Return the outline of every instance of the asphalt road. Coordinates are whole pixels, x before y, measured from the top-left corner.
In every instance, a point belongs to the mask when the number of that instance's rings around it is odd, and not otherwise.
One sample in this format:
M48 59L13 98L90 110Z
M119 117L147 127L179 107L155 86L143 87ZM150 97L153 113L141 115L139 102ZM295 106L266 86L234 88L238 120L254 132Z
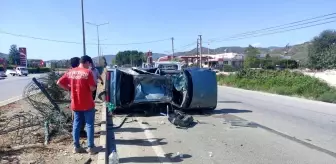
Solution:
M14 99L22 95L25 87L30 82L33 77L38 77L42 75L40 74L31 74L26 77L24 76L20 77L16 76L12 77L13 76L8 76L7 78L0 80L0 93L1 91L0 98L0 102L5 101L10 99Z
M123 127L116 132L116 143L121 163L162 163L211 164L234 163L241 164L280 163L278 164L295 163L327 164L336 163L336 143L335 139L336 127L336 105L301 99L224 87L219 87L218 104L217 108L213 113L203 114L194 114L194 119L198 122L194 127L187 129L179 129L170 124L165 116L145 117L137 117L133 119L129 119ZM115 118L116 125L121 119Z

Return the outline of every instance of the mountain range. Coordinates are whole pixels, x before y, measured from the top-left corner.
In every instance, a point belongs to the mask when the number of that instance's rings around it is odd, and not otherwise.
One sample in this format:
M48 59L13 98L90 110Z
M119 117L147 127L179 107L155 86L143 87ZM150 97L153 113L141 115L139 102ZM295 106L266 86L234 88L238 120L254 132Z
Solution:
M270 56L278 56L282 55L291 56L291 58L295 60L299 60L303 62L306 62L308 58L308 48L309 42L305 42L305 43L294 45L293 46L281 47L273 46L265 48L263 47L257 47L259 50L261 54L270 54ZM211 49L206 47L202 47L202 54L218 54L227 52L231 52L235 53L244 54L247 47L231 46L227 46L229 47L220 47L215 49ZM173 55L178 56L194 55L197 53L197 49L195 48L194 49L187 51L181 52L177 52ZM154 53L152 55L154 60L158 59L160 57L172 54ZM104 55L109 64L110 64L115 57L115 55Z
M270 54L270 56L277 56L284 55L287 51L286 56L291 56L292 59L301 61L306 62L308 58L308 48L309 42L305 42L305 43L284 47L279 47L273 46L265 48L266 47L257 47L259 50L261 54ZM211 54L218 54L228 52L230 52L242 54L245 52L246 47L233 46L229 46L227 47L220 47L215 49L211 49L206 47L202 47L202 54L208 54L208 52ZM196 47L194 49L187 51L181 52L177 52L173 55L177 56L194 55L195 55L197 51ZM155 60L163 56L170 55L172 54L157 53L153 53L152 56L153 56L153 60ZM104 55L108 64L111 64L113 59L115 58L115 55ZM1 53L0 54L0 58L7 58L8 56L7 54ZM98 60L98 57L94 57L93 60ZM51 60L54 61L58 61L56 60Z

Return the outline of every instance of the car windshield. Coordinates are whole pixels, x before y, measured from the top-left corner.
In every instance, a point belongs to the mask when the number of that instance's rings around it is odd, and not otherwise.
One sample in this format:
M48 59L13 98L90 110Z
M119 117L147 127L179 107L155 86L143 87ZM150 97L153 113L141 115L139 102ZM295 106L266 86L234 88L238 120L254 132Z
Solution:
M4 68L2 67L0 67L0 71L4 71Z
M19 70L24 71L28 70L25 68L19 68Z
M161 64L157 67L163 70L177 70L178 68L179 67L175 64Z

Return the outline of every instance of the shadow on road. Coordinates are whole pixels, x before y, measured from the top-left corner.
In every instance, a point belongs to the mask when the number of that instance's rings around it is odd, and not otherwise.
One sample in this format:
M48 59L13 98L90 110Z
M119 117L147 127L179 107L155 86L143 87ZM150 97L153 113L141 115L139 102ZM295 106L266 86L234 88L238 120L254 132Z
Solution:
M238 113L250 113L253 111L249 110L237 109L229 109L231 108L225 109L225 108L223 109L218 109L211 112L211 114L223 114Z
M186 112L187 114L194 115L202 115L206 116L215 115L225 114L240 113L250 113L253 111L249 110L239 109L224 108L222 108L224 109L217 109L209 111L210 110L191 110Z
M165 157L150 156L144 157L136 157L120 158L119 161L121 163L160 163L162 161L167 161L167 159L172 163L177 163L182 162L185 160L183 159L191 158L192 156L188 154L183 154L182 156L178 155L174 156L173 153L172 153L165 154Z
M124 127L117 129L113 130L116 132L130 132L134 133L139 132L144 132L146 130L157 130L157 128L148 128L144 129L140 128L133 128L131 127L123 128Z
M165 145L168 143L166 142L162 142L163 138L154 138L156 139L151 139L154 141L150 141L146 139L138 139L124 140L116 139L115 142L116 145L122 144L123 145L129 145L146 146L150 146Z

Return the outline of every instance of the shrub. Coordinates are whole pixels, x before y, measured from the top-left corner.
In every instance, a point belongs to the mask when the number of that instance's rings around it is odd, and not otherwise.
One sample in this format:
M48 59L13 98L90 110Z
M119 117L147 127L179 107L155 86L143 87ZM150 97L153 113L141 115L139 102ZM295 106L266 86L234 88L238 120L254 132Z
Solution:
M226 63L223 67L224 70L222 71L227 72L232 72L237 71L235 70L237 69L232 66L227 64Z
M38 73L46 73L51 71L51 69L46 67L40 67L42 68L38 67L36 68L28 68L28 72L31 74Z
M285 95L295 95L318 100L328 102L336 103L336 89L330 86L325 82L313 77L297 72L286 71L266 70L253 70L250 69L238 71L236 74L227 75L219 75L217 78L218 84L222 84L241 88L253 90L258 90L263 91Z

